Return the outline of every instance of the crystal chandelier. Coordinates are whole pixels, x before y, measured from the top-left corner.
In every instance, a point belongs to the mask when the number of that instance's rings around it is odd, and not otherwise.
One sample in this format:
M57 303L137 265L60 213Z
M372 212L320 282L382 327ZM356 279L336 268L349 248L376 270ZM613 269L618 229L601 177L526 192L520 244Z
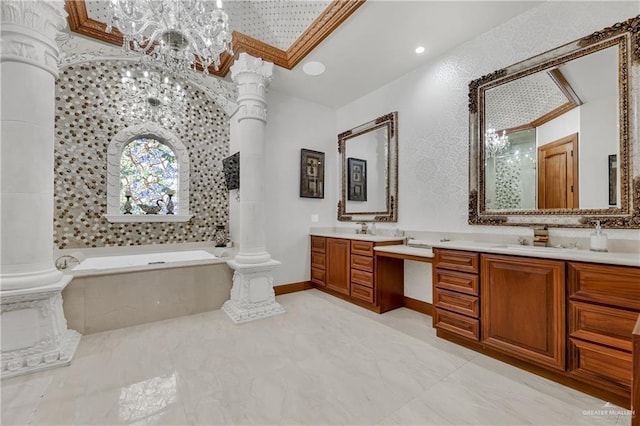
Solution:
M158 61L171 70L176 71L201 68L206 73L212 64L217 71L220 64L220 55L225 52L233 55L231 44L232 38L228 23L229 19L222 7L222 1L218 0L214 3L206 0L110 0L107 21L107 32L111 32L114 26L123 34L123 48L140 53L147 59Z
M509 138L506 134L506 131L503 130L501 135L498 134L494 128L488 128L485 134L485 149L486 153L489 158L493 157L504 152L510 147Z
M116 106L116 114L125 120L137 122L148 121L154 121L166 128L171 128L175 126L176 120L183 116L186 95L184 87L172 77L161 71L150 69L125 69L121 79L121 101Z

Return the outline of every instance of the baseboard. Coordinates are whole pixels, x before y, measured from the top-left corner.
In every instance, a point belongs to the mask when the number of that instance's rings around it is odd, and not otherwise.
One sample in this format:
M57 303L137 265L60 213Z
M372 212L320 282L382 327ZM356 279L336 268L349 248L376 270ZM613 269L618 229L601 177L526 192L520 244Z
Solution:
M431 303L426 302L411 298L404 295L403 300L403 306L409 309L431 316L432 315L433 307Z
M300 282L282 285L274 286L274 291L276 296L306 290L314 288L310 281L304 281Z

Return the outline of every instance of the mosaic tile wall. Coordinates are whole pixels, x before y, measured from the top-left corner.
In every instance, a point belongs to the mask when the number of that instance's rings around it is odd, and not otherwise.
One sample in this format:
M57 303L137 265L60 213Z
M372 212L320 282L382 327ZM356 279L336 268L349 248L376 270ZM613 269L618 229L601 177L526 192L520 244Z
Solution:
M187 223L130 223L114 224L107 222L103 216L107 211L107 148L110 141L118 132L132 123L116 115L114 106L123 99L120 81L124 69L134 69L137 65L123 61L96 61L67 67L61 70L56 85L54 208L54 243L59 249L212 241L216 225L228 225L228 196L222 170L222 159L229 155L229 118L215 103L202 92L183 82L188 96L184 113L170 130L177 135L188 150L190 163L190 213L195 216Z

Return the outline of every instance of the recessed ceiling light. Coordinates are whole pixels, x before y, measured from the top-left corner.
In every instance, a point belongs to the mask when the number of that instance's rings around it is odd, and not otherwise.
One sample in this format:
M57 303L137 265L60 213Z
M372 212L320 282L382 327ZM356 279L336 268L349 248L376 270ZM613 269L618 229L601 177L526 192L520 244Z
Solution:
M303 71L307 74L312 76L316 76L321 74L324 73L325 69L325 65L320 62L315 61L311 61L306 63L303 65Z
M423 53L425 50L426 49L422 46L418 46L415 50L416 53L419 54Z

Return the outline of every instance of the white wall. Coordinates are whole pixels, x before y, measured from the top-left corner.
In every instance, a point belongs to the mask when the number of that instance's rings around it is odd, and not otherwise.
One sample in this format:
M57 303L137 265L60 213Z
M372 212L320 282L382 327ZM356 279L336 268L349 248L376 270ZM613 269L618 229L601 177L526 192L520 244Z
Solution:
M617 22L625 20L640 13L640 4L636 2L617 3L605 2L547 2L474 39L455 48L451 52L355 101L338 109L336 134L391 111L399 111L399 227L403 229L448 232L474 232L511 234L523 231L513 227L482 227L467 225L468 187L468 83L486 74L567 43ZM419 275L413 266L406 266L405 289L411 289L411 296L429 302L430 289L419 289L431 283ZM609 231L609 238L640 239L640 233L634 230ZM586 237L592 231L583 229L553 230L557 236Z
M547 2L456 48L446 55L337 110L337 132L343 131L363 122L394 110L399 111L399 226L404 229L480 232L509 232L507 228L485 227L473 227L467 224L468 170L468 83L488 73L564 44L638 14L640 7L636 2L619 3L573 2Z
M333 226L337 211L337 202L336 187L337 135L335 131L335 110L323 106L270 90L267 97L268 122L266 130L266 192L265 196L267 249L273 258L282 262L281 266L274 271L274 285L280 285L310 280L310 247L309 228L313 226ZM300 152L302 148L325 152L325 199L299 198L300 166ZM311 223L312 214L318 214L319 222Z
M273 258L284 262L275 275L275 285L299 282L309 279L309 227L345 225L336 221L338 191L337 134L392 111L399 111L399 228L428 231L522 234L524 230L513 227L493 227L471 226L467 224L468 186L468 83L481 76L569 42L640 13L640 5L636 2L619 3L571 2L547 2L456 48L449 53L353 102L334 111L322 106L275 92L269 92L266 160L267 164L267 248ZM299 198L299 161L301 147L325 152L325 198L321 200ZM423 266L408 264L405 285L408 296L430 302L430 283ZM591 230L579 229L554 230L554 234L563 237L587 237ZM607 230L610 238L640 239L639 232ZM319 223L311 223L311 214L319 214ZM233 216L233 200L229 205Z
M539 147L576 133L580 133L581 107L578 107L554 119L547 122L536 128L536 146Z

